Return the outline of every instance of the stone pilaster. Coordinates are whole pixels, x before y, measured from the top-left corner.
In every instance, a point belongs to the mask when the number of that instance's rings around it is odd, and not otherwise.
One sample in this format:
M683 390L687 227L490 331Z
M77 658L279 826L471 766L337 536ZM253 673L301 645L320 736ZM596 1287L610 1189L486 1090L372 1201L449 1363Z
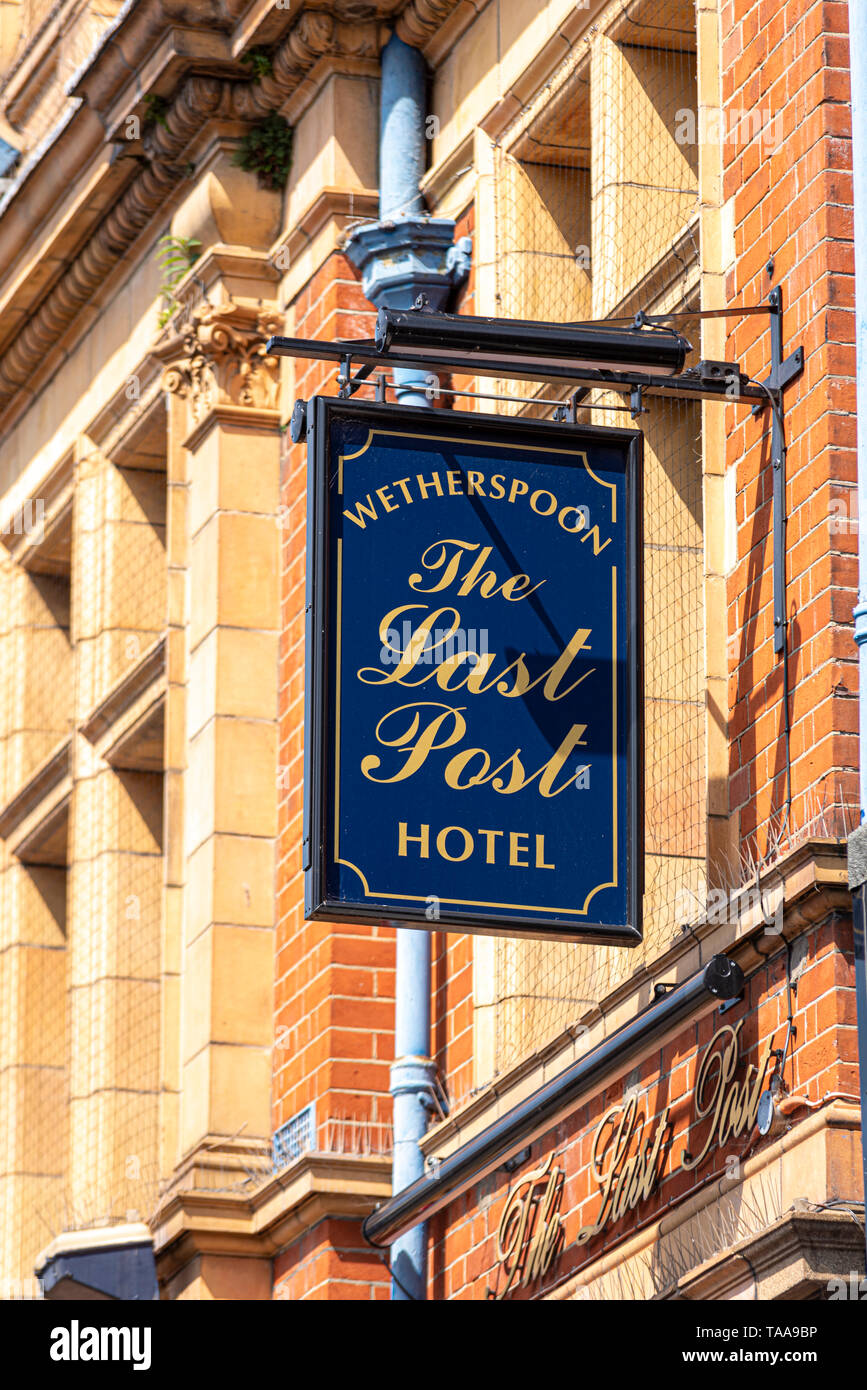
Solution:
M178 1049L168 1073L170 1093L163 1107L164 1166L173 1146L174 1192L229 1183L270 1152L270 1088L274 938L274 861L277 797L277 668L279 613L279 427L277 362L264 351L267 338L277 330L278 318L260 305L273 284L262 256L260 289L248 279L250 298L203 305L191 313L174 338L159 349L169 396L169 628L167 648L167 924L164 987L166 1037L179 1025ZM191 1296L209 1297L213 1271L190 1270ZM226 288L212 282L211 301Z
M116 763L109 740L97 737L111 721L111 700L161 637L165 624L165 484L159 471L119 468L85 441L77 471L73 579L76 731L72 750L73 788L70 820L68 910L70 1042L70 1154L68 1199L74 1227L98 1221L143 1219L155 1196L159 1057L160 957L163 820L161 771L138 767L127 758Z
M39 862L22 862L15 851L42 818L44 785L53 790L57 777L37 775L68 738L71 710L68 583L64 576L31 572L4 554L0 567L0 706L3 732L0 738L0 834L5 842L0 853L0 1125L0 1281L0 1298L22 1297L32 1276L35 1256L58 1215L64 1179L68 1133L67 1121L65 831L56 829L53 844L32 852ZM41 536L21 536L25 548Z
M726 502L726 416L743 412L743 406L726 410L715 402L704 402L702 408L706 639L706 712L708 867L711 883L720 882L723 866L734 861L736 855L735 826L728 809L729 746L728 653L726 578L729 556L736 549L734 506ZM697 121L700 205L701 307L707 311L727 306L726 272L734 260L733 222L726 214L723 179L720 13L718 0L700 0L696 8L697 30ZM702 357L711 360L727 360L727 320L707 319L701 324Z

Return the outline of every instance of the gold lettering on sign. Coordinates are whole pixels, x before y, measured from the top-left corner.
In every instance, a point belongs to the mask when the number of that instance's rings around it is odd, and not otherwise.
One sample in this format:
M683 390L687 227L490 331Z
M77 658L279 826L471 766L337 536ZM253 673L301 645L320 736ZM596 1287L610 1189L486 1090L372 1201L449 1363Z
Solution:
M497 1233L496 1257L507 1279L499 1292L487 1289L488 1297L497 1300L504 1299L513 1287L526 1287L544 1277L559 1249L563 1233L563 1223L559 1213L564 1177L562 1169L552 1166L553 1154L549 1154L540 1167L522 1179L511 1194L503 1210Z
M694 1088L694 1109L698 1122L710 1116L711 1122L702 1150L695 1158L685 1150L681 1161L682 1169L693 1170L703 1162L715 1142L720 1146L752 1129L756 1122L759 1102L772 1056L773 1034L767 1041L757 1066L751 1064L742 1080L733 1079L740 1063L740 1035L743 1024L743 1019L735 1027L725 1025L712 1037L698 1070Z
M626 1212L648 1198L659 1184L669 1127L669 1107L660 1114L655 1136L644 1139L646 1117L638 1114L638 1099L633 1095L628 1101L611 1107L603 1117L596 1132L591 1159L591 1171L601 1191L601 1203L595 1223L581 1229L576 1238L577 1245L585 1244L610 1222L615 1222Z
M366 754L361 761L361 772L368 780L378 783L397 783L413 777L431 756L453 747L463 739L468 729L462 707L453 708L441 702L419 701L393 708L381 717L375 727L375 736L380 748L394 749L403 756L402 764L388 775L377 775L384 761L378 754ZM582 723L571 724L557 750L532 773L525 768L519 748L493 769L492 758L483 747L464 749L450 757L442 770L448 788L464 791L488 782L497 794L512 795L525 789L538 779L538 793L546 798L556 797L580 779L589 766L583 763L569 776L557 782L571 756L589 742L583 736L588 726ZM429 710L440 711L431 716Z
M592 628L578 628L549 667L531 679L523 653L500 671L491 670L498 658L496 652L477 655L474 651L454 650L453 642L462 632L462 615L456 607L442 606L428 613L412 631L405 648L396 646L389 638L406 614L426 611L427 605L402 604L387 612L381 620L378 631L379 643L397 658L390 672L376 666L359 668L357 678L364 684L379 686L397 684L410 688L418 687L432 680L446 691L464 689L473 694L482 694L494 689L504 698L523 698L544 681L542 696L551 703L568 696L597 668L591 668L563 689L560 685L577 656L590 648L588 642ZM408 678L421 662L426 662L433 653L436 666L415 679Z
M379 648L389 654L388 666L360 666L355 675L363 685L414 690L430 682L449 695L464 691L465 696L523 700L541 686L541 698L552 704L569 699L568 714L579 713L574 693L598 668L575 669L591 648L592 628L578 626L543 670L531 672L526 651L511 660L495 652L453 648L465 628L460 608L403 602L385 612L378 627ZM506 757L483 746L461 747L468 732L467 705L459 706L436 700L417 699L388 708L373 729L378 751L365 753L360 762L361 774L371 782L387 784L403 782L439 763L445 785L452 791L465 791L489 784L495 793L511 796L531 788L545 799L554 798L586 777L590 764L576 762L581 750L589 746L586 722L571 722L551 756L535 769L528 767L520 746ZM499 597L513 604L529 598L546 582L522 573L503 578L487 566L493 549L455 538L431 543L421 554L422 569L408 576L409 587L424 595L452 588L459 599L477 591L485 600ZM517 842L510 847L510 865L530 868ZM398 628L404 629L402 642L394 637ZM439 755L453 749L445 761Z

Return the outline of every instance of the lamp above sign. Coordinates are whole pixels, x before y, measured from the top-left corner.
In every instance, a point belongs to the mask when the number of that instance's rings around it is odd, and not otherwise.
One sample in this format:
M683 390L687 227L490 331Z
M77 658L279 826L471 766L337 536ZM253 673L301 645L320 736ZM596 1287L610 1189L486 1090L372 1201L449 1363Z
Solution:
M308 592L304 855L306 916L351 921L391 919L410 925L630 944L641 938L641 435L637 431L590 428L317 397L308 406Z

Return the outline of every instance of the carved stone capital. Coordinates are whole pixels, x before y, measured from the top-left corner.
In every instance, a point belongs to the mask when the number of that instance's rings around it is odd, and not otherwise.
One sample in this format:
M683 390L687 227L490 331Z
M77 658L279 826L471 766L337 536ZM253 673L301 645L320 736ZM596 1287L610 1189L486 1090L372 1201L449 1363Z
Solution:
M187 400L192 426L199 425L216 407L225 406L256 409L275 409L278 403L279 365L277 358L267 355L266 342L280 327L280 316L272 311L263 311L230 302L214 306L208 304L195 307L175 337L157 352L164 364L163 383L167 390Z

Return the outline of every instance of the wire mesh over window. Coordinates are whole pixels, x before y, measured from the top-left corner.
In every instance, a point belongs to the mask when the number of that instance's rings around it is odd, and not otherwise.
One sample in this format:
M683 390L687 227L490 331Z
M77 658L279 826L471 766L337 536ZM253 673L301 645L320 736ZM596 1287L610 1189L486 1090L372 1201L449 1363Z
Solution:
M68 897L70 921L70 1172L76 1219L83 1224L147 1219L156 1196L160 1042L161 941L163 882L163 726L160 647L166 625L166 477L160 456L128 457L122 465L93 450L78 464L73 535L73 592L76 725Z
M594 33L577 44L537 100L521 112L495 144L494 156L496 312L503 317L565 322L653 313L688 313L699 306L699 216L695 18L692 0L647 4L622 1L605 11ZM685 892L700 893L708 848L706 826L704 599L701 406L689 402L645 396L642 415L632 422L620 394L595 392L582 398L578 420L598 425L639 427L644 433L645 940L636 950L500 938L496 951L496 1070L502 1071L564 1029L640 967L657 957L679 930ZM506 380L498 384L509 413L542 414L517 398L552 399L552 388ZM697 348L697 321L676 324Z
M0 1164L0 1294L33 1274L36 1255L60 1232L148 1218L157 1197L163 872L163 662L167 599L165 548L166 496L164 455L131 456L121 465L90 446L68 461L33 505L34 523L7 537L0 568L3 724L0 739L0 906L0 1103L5 1122Z

